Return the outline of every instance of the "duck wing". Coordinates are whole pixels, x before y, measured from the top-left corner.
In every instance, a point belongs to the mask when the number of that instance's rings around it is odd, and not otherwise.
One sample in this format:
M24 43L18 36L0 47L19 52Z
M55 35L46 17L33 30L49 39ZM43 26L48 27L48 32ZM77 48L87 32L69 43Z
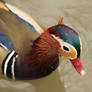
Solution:
M31 40L35 40L41 35L35 31L35 32L31 30L30 29L30 28L26 26L23 22L19 22L19 21L16 15L11 12L5 11L4 9L0 8L0 26L1 34L0 39L4 40L2 42L3 46L4 45L8 48L11 48L11 47L9 47L9 43L8 45L5 45L5 40L10 42L11 44L12 42L11 46L12 46L12 49L14 49L19 53L23 51L24 52L30 49L32 43ZM4 37L5 36L7 37Z

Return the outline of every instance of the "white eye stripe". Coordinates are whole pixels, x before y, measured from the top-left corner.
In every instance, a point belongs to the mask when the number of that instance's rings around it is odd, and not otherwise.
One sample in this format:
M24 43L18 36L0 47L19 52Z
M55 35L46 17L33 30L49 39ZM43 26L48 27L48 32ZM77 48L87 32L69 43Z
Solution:
M62 49L63 49L63 45L64 46L68 47L69 51L67 52L71 52L70 46L72 49L73 47L73 49L76 53L77 56L77 51L76 50L73 46L68 43L63 41L63 40L58 37L57 37L54 35L52 35L54 39L55 39L59 42Z
M55 36L55 35L52 34L51 36L58 41L60 42L58 43L64 42L64 41L60 39L60 38Z
M66 52L71 52L71 48L70 50L71 47L76 53L77 56L77 51L76 50L73 46L66 42L62 42L61 45L62 50L64 45L65 46L68 47L69 51ZM66 51L66 50L65 49L65 51Z

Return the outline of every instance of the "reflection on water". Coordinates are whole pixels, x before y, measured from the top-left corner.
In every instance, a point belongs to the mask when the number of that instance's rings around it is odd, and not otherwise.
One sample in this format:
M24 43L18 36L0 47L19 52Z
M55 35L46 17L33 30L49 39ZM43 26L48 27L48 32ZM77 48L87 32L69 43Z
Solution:
M62 58L60 64L59 69L49 76L45 78L37 80L23 81L14 81L6 80L2 78L0 80L0 90L3 92L9 91L18 92L16 91L25 92L62 92L60 91L64 92L64 86L66 91L67 92L92 92L92 86L91 88L92 83L91 81L92 75L91 70L92 72L92 67L91 69L92 63L92 48L92 43L91 45L92 39L92 9L92 1L90 0L81 0L81 3L80 0L37 0L5 0L8 2L22 9L31 15L37 21L38 21L41 26L46 27L51 26L54 24L56 24L59 16L63 16L64 20L65 23L75 29L79 33L82 40L83 46L83 51L81 57L86 71L86 75L84 77L80 77L74 69L71 64L68 60ZM59 70L59 74L58 72ZM64 81L64 85L63 83Z
M32 92L36 92L35 89L32 84L30 84L26 82L13 81L1 79L0 82L0 91L3 92L30 92L28 91Z
M11 91L16 92L20 92L18 91L23 92L59 92L60 91L65 92L64 85L63 87L64 84L60 81L60 77L58 71L55 71L55 72L47 77L35 80L24 80L20 81L16 80L18 81L12 80L8 80L10 79L6 80L3 78L0 79L0 88L1 92L7 92L5 91L9 92L13 92Z

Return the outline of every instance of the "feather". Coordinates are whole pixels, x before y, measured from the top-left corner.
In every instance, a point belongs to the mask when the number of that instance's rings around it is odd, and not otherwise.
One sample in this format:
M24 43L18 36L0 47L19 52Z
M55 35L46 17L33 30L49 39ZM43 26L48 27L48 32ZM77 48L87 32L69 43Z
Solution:
M58 23L58 24L63 25L64 25L63 19L64 18L60 17Z
M36 30L34 26L26 21L26 20L23 19L17 15L17 17L18 21L22 22L27 26L34 32L36 32Z
M25 21L25 23L28 27L29 25L29 29L30 27L32 31L34 31L32 30L36 31L41 34L44 30L39 26L31 16L19 9L14 6L7 3L5 3L5 5L12 13L16 15L23 20L21 22ZM35 29L36 30L34 30L34 29Z
M12 41L9 36L5 35L1 29L0 32L0 43L2 44L10 50L13 50L14 48L13 42Z
M31 44L30 40L34 40L38 38L37 37L41 34L39 34L36 32L34 32L27 27L24 23L18 21L17 16L11 12L4 11L4 10L0 8L0 19L1 25L0 23L0 28L4 33L6 35L11 38L15 48L16 52L21 53L21 54L24 53L30 49L30 44ZM23 51L24 52L21 51L22 49ZM26 46L24 45L27 44Z

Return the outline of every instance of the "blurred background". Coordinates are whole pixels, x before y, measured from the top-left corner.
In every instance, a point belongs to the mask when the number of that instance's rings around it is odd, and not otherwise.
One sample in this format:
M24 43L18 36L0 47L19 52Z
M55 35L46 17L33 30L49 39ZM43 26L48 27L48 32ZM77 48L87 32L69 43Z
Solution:
M58 23L58 20L60 16L62 16L64 20L64 23L69 26L76 30L79 34L82 40L83 48L81 56L82 62L84 66L86 71L86 75L82 77L77 73L69 61L69 60L66 59L62 57L61 59L60 57L60 64L58 68L55 72L48 76L44 78L36 80L15 81L7 79L6 79L1 76L0 81L0 92L40 92L92 92L92 86L91 88L92 82L92 42L91 44L92 40L92 0L5 0L6 2L11 4L21 9L30 15L40 24L42 28L47 27L49 27Z

